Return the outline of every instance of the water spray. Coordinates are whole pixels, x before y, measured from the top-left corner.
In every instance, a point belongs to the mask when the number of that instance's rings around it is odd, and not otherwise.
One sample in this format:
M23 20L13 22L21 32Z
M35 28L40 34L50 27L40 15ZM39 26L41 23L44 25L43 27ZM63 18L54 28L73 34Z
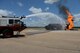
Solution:
M66 23L65 23L64 19L52 13L48 12L44 12L36 14L27 15L25 19L24 17L24 20L30 19L34 17L37 18L41 19L39 20L34 21L36 20L26 21L25 21L27 26L32 26L32 25L36 26L40 26L41 25L45 26L49 24L60 24L62 27L62 29L66 29L65 28ZM41 23L40 24L40 22L41 22Z

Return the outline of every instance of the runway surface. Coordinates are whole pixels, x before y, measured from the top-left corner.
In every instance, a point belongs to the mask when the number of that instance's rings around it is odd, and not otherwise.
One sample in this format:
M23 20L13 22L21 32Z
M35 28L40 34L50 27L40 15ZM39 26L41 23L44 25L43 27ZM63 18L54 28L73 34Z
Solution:
M36 29L26 29L20 33L23 34L23 35L19 36L21 35L17 36L15 36L11 38L0 38L0 53L80 53L80 31L67 31L63 30L59 31L47 31L43 29L38 29L40 30ZM22 36L24 35L25 35L26 36Z

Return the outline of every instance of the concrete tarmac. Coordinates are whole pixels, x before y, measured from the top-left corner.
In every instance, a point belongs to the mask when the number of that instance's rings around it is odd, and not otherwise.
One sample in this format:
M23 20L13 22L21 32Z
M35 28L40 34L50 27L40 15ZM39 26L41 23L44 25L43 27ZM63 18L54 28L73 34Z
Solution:
M0 53L80 53L80 31L63 31L65 30L59 31L51 31L41 30L29 29L26 29L20 33L25 35L26 36L20 35L22 36L15 36L11 38L3 38L5 39L1 38L0 39Z

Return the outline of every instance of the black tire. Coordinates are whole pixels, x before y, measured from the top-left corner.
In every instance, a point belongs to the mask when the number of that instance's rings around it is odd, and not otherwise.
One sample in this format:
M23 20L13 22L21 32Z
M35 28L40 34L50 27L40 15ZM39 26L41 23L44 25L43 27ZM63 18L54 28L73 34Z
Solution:
M13 31L10 29L6 29L5 31L4 29L3 36L3 37L8 38L12 37L13 35Z

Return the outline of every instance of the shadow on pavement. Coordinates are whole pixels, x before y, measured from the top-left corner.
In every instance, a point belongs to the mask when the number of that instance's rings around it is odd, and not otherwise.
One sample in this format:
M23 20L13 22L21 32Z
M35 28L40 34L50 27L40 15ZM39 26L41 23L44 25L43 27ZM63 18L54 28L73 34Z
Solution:
M14 38L25 37L25 35L14 35L11 37L9 38ZM7 37L0 36L0 39L5 39Z
M39 31L27 32L26 35L31 35L40 34L50 32L49 30L44 30L46 31Z
M26 36L24 35L13 35L12 38L24 37Z

